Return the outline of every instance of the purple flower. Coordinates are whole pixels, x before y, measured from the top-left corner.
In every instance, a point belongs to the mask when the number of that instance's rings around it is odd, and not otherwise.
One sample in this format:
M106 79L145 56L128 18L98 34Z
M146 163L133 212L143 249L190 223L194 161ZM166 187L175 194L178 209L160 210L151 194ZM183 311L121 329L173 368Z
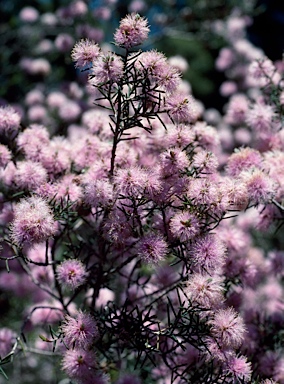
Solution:
M68 315L65 318L65 320L62 325L61 329L64 335L64 341L68 348L75 348L73 347L79 348L86 349L93 343L94 339L98 337L98 329L95 321L93 317L89 314L79 311L75 318Z
M152 263L155 264L164 259L167 253L168 249L166 241L165 241L161 235L157 234L147 234L137 242L137 253L140 258L144 261L148 263Z
M236 348L240 346L244 339L244 335L246 330L243 319L241 318L233 308L227 308L225 309L219 309L215 314L213 319L208 322L211 327L211 333L218 341L221 346L223 345L226 347Z
M184 212L178 213L172 217L171 221L170 222L170 230L174 237L178 238L182 242L187 241L192 239L199 234L200 230L200 221L195 214L186 211Z
M64 286L73 290L74 290L81 285L85 283L87 276L87 272L85 267L81 261L79 260L64 260L57 268L57 276L60 283Z
M225 367L227 373L231 376L233 376L237 383L242 383L250 381L252 372L251 367L251 363L247 362L247 358L244 356L235 356L228 359L225 364L226 369Z
M6 134L14 132L17 132L20 126L20 122L21 118L17 111L16 110L10 106L3 106L5 107L0 107L0 134Z
M83 39L76 43L72 51L71 55L72 59L75 63L75 66L78 67L82 68L96 60L101 54L100 48L99 48L98 44L95 43L87 39Z
M148 23L146 19L142 17L138 14L131 14L122 19L119 27L116 31L114 35L114 40L116 45L127 48L130 48L141 44L147 39L149 31Z
M89 80L90 84L96 86L105 84L109 82L112 83L116 83L122 78L123 74L123 62L121 58L113 53L108 53L100 56L93 62L93 66L91 70L91 74L94 75L94 79L92 76Z
M84 379L90 378L90 375L94 375L94 373L97 368L96 354L91 351L86 351L82 349L70 349L65 352L62 363L62 367L70 378L77 380L83 380L79 382L84 383Z
M57 229L57 224L53 216L50 208L45 200L39 197L33 196L26 199L22 199L14 208L14 220L11 226L11 236L13 240L18 246L27 245L43 242L56 233Z

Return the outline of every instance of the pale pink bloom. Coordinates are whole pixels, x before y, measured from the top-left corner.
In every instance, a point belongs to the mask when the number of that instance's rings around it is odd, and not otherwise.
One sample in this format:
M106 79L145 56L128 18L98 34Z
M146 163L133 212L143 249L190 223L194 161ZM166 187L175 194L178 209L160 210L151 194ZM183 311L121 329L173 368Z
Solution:
M89 314L78 311L74 317L67 315L66 314L65 319L61 327L62 333L63 331L64 342L68 347L73 349L78 348L86 349L93 343L94 339L98 337L99 333L95 319Z
M38 89L34 89L32 90L26 94L25 100L25 104L29 106L36 104L43 103L44 101L44 96L42 91Z
M236 82L232 81L225 81L221 84L220 89L220 94L224 97L228 97L236 93L238 89Z
M0 134L7 134L14 133L18 132L18 131L20 127L20 122L21 118L19 114L13 107L9 106L3 106L5 107L0 107Z
M242 171L251 169L252 168L261 167L262 162L262 158L261 154L256 150L248 147L246 148L235 149L234 153L230 156L227 163L226 170L229 175L234 177L239 176Z
M189 183L187 194L188 199L192 200L194 204L198 205L202 205L209 208L212 203L215 203L218 197L218 189L216 184L207 178L192 178Z
M111 17L111 9L109 7L103 6L99 6L101 7L96 7L93 13L95 17L95 18L103 20L109 20Z
M28 120L32 123L42 123L47 121L47 109L42 105L37 104L30 107L27 112Z
M57 24L58 20L57 16L53 13L51 12L47 12L42 14L40 20L43 25L51 26L53 27Z
M11 227L11 238L18 246L29 245L42 242L55 235L57 229L57 225L55 221L50 208L45 200L39 197L33 196L23 199L14 206L14 220Z
M263 59L253 61L250 65L249 68L249 73L253 78L258 79L266 79L266 82L270 81L267 79L271 78L276 71L276 69L273 63L270 59L266 58L261 58Z
M59 91L54 91L49 93L46 99L47 104L50 108L54 109L58 109L59 108L66 103L68 99L67 99L66 95Z
M229 358L231 358L235 355L234 351L230 348L223 345L220 345L216 339L211 337L206 337L205 340L206 348L204 352L205 352L205 357L207 361L211 361L212 359L217 360L217 361L222 363L226 362Z
M199 220L196 215L187 211L183 211L185 212L178 213L173 216L170 221L170 230L174 237L178 239L182 242L190 240L196 237L200 233L201 227L200 229L201 224Z
M72 36L66 33L62 33L57 35L54 42L55 46L58 50L62 52L66 52L70 51L74 44L74 40Z
M214 309L222 307L224 300L224 295L223 280L221 277L207 274L199 273L194 273L190 275L185 288L185 292L188 298L192 304L202 307L204 309L212 311ZM208 313L206 310L205 317Z
M225 116L225 120L228 124L237 125L243 124L245 122L247 114L249 107L249 103L248 99L245 95L241 94L237 94L232 96L228 104L227 109Z
M227 47L225 47L220 50L219 55L217 59L215 64L217 69L220 71L223 71L227 69L232 66L236 59L236 56L232 49Z
M80 187L80 182L79 178L76 178L76 175L72 174L68 174L61 177L63 178L58 179L54 185L54 189L55 197L56 201L67 204L72 204L72 206L77 205L79 205L82 199L83 195L83 191L81 185Z
M6 186L11 187L13 184L16 171L16 168L14 163L11 159L6 165L5 168L0 168L0 179L2 183Z
M162 139L164 143L164 148L173 147L183 149L185 148L192 143L193 144L195 136L193 131L190 126L189 126L181 124L177 125L174 125L167 130L167 131L162 133Z
M271 131L272 127L273 119L275 117L275 113L273 108L272 106L259 103L255 103L252 108L247 111L246 119L246 123L254 130L258 132L267 132Z
M140 239L136 245L137 250L137 254L144 262L152 264L156 264L165 258L168 251L168 246L166 242L160 234L149 233L151 234L147 234Z
M121 58L113 53L109 53L107 54L103 54L96 59L93 63L91 70L92 77L89 80L90 84L95 86L102 85L109 83L116 83L122 78L123 74L123 70L124 66Z
M250 381L252 372L251 365L251 363L247 362L247 358L244 356L233 356L227 360L224 366L227 374L231 376L235 379L237 383L245 383Z
M47 173L45 169L41 164L29 160L27 161L16 162L16 170L14 178L15 185L19 188L29 190L31 191L36 189L42 184L47 181Z
M169 64L178 70L178 71L183 73L187 71L189 67L189 65L187 61L183 56L177 55L175 56L171 56L168 60Z
M120 21L120 26L116 31L114 35L114 40L116 45L124 47L128 49L141 44L147 39L149 33L149 29L147 20L138 14L132 14L128 15Z
M222 267L224 263L226 249L224 244L218 237L213 234L208 234L196 239L190 248L189 252L190 258L198 269L203 270L210 274L213 271L219 271Z
M72 100L66 100L66 102L59 107L58 114L61 119L66 122L72 122L78 119L81 113L81 108L78 103Z
M180 122L190 123L195 121L197 116L197 107L196 102L191 95L186 96L178 94L174 94L166 99L166 108L170 117L175 121L179 123Z
M56 269L58 281L65 287L74 290L78 287L85 283L88 275L85 265L79 260L75 259L69 259L71 260L66 260L61 263Z
M160 154L160 161L161 169L164 175L178 175L179 172L183 171L187 168L188 168L190 164L186 152L181 150L180 148L172 148Z
M267 203L271 202L271 201L274 196L276 192L276 185L273 179L269 176L259 169L252 169L250 170L241 172L239 176L244 183L247 189L249 201L253 204L258 204Z
M35 49L35 52L40 55L44 55L50 53L54 50L54 42L49 39L42 39L37 45Z
M24 22L31 23L32 23L38 20L39 16L39 13L36 8L35 8L31 6L27 6L23 8L22 8L19 14L20 19Z
M114 196L113 185L107 180L92 180L92 181L84 186L84 200L93 207L103 206L104 207L110 206L113 204L114 200Z
M12 155L11 151L8 148L8 147L2 144L0 144L0 167L4 167L8 164L11 159Z
M200 173L209 174L216 172L216 170L219 164L218 165L218 160L216 156L211 152L209 152L205 150L199 150L194 156L193 161L191 165L192 166Z
M74 17L85 15L88 11L88 7L86 3L84 1L80 0L74 0L70 5L70 9Z
M32 124L21 133L17 136L17 144L19 149L24 152L27 159L35 161L40 161L42 152L45 147L49 144L49 134L47 130L44 126L36 124Z
M211 152L215 152L219 146L220 144L220 139L217 131L214 127L209 125L204 122L196 122L193 126L193 132L196 136L196 140L199 146Z
M146 170L140 167L135 166L127 169L119 169L116 174L114 178L115 191L120 194L124 196L137 196L142 193L143 193L146 187L147 180L148 174Z
M27 72L33 75L38 75L47 76L51 71L51 66L48 60L43 58L37 58L39 59L35 59L31 60L27 69Z
M70 349L65 352L63 358L62 363L62 367L69 377L76 380L80 380L79 383L85 384L85 380L91 376L95 380L94 374L98 367L97 362L96 354L92 351L88 351L81 349L74 348L76 349Z
M146 5L146 3L142 0L132 0L130 4L129 5L129 11L135 13L145 11Z
M238 314L233 308L227 308L225 309L220 309L215 312L214 318L208 321L208 323L211 327L211 335L217 339L221 346L223 345L226 347L236 348L242 344L244 337L246 331L243 319Z
M89 64L89 65L93 62L101 55L101 51L98 45L94 42L87 39L83 39L76 43L72 51L71 55L72 59L75 63L76 68L77 67L82 68Z

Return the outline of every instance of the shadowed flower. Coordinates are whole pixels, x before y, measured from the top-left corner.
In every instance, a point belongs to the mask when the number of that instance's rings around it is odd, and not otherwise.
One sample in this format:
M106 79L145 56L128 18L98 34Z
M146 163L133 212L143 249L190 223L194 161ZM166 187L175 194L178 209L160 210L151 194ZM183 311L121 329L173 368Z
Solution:
M137 244L137 253L140 258L144 261L148 263L157 263L162 260L163 260L167 253L168 247L167 249L167 244L166 242L161 235L151 234L147 234L142 239L141 238Z

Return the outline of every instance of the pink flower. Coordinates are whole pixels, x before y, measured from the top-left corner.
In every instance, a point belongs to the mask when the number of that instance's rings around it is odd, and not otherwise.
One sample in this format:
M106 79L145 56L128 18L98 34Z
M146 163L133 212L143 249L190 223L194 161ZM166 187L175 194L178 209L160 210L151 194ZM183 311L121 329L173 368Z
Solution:
M225 366L226 373L227 373L235 379L237 383L245 383L250 381L252 372L251 365L251 363L247 362L247 358L244 356L233 356L226 361Z
M210 174L216 172L219 163L217 157L211 152L206 151L208 150L199 150L194 156L192 165L199 173Z
M170 222L170 230L174 237L179 239L182 242L187 241L192 239L198 235L200 231L200 225L201 225L200 221L195 214L186 211L184 212L178 213L173 216Z
M54 42L55 46L58 50L62 52L69 52L74 44L74 40L72 36L66 33L62 33L58 35L57 36Z
M244 335L246 330L243 319L241 318L233 308L228 308L224 309L219 309L215 314L213 319L209 320L208 324L211 325L211 335L217 339L221 346L223 345L227 347L236 348L240 346L244 339Z
M257 169L250 170L241 172L240 177L244 182L247 189L248 197L252 204L270 203L272 199L276 192L276 185L273 179L266 174L262 171Z
M71 260L66 260L61 263L56 269L57 273L57 277L60 283L64 286L73 290L74 290L78 287L86 282L86 277L87 279L88 274L84 265L81 261L76 259L73 260L69 259Z
M75 66L78 67L82 68L98 59L98 58L101 54L100 48L99 48L98 44L95 43L87 39L83 39L76 43L72 51L71 55L72 59L75 63Z
M34 190L47 181L47 172L40 163L32 162L34 161L21 161L16 164L17 167L14 178L15 177L14 181L18 188L29 190Z
M148 263L152 263L155 264L164 259L168 251L168 247L166 242L161 235L157 234L152 234L150 233L141 238L136 245L137 251L138 256L144 261Z
M13 241L19 246L25 245L25 244L29 245L42 242L55 234L57 230L57 225L55 221L50 208L45 200L39 197L33 196L22 200L14 206L14 220L11 226L11 236Z
M135 46L142 44L148 37L149 29L147 20L142 17L138 14L131 14L122 19L119 27L116 31L114 35L114 40L116 45L124 47L128 49Z
M166 101L166 108L171 118L176 122L192 122L196 120L197 116L197 106L195 101L191 95L185 96L181 94L176 94L170 96Z
M31 6L27 6L23 8L22 8L19 14L20 19L24 22L31 23L32 23L38 20L39 16L39 13L37 9Z
M271 130L273 119L275 115L275 113L272 106L259 103L255 103L251 109L247 111L246 119L246 123L251 127L258 132L268 132Z
M94 339L98 337L98 329L95 321L93 317L89 314L79 311L75 318L68 315L66 316L61 328L64 335L64 341L68 348L78 348L87 349L93 343Z
M8 164L11 159L12 155L10 151L6 145L0 144L0 167L4 167Z
M16 110L10 106L3 106L5 107L0 107L0 134L7 134L15 132L15 133L19 130L21 117L20 116L18 112L16 112Z
M66 351L63 357L62 363L62 367L69 377L84 383L86 379L90 377L90 376L94 376L95 371L97 368L97 361L95 352L75 348L77 349L71 349Z
M203 269L209 273L213 271L218 271L222 267L224 263L225 253L226 249L224 243L213 234L207 234L202 237L196 239L196 240L190 248L190 252L189 253L197 268Z
M113 53L103 55L99 56L94 62L90 73L94 76L89 79L90 84L96 86L103 85L107 83L116 83L122 78L123 74L123 70L124 66L121 58Z
M197 305L201 307L209 310L216 309L221 307L224 301L224 297L223 293L224 289L222 285L223 281L219 276L213 276L206 274L195 273L190 275L186 285L185 292L193 305Z
M48 131L44 126L36 124L32 124L21 133L17 136L17 144L19 149L24 152L27 159L35 161L40 161L41 155L44 149L49 143L49 135Z
M246 96L242 94L237 94L232 96L229 102L226 113L225 117L225 121L230 124L234 125L239 125L245 122L246 116L249 106L249 102Z
M260 167L262 162L262 157L260 153L256 150L248 147L246 148L235 149L235 152L230 156L228 160L226 169L228 174L231 176L237 176L243 171L249 169L253 167Z
M94 180L85 185L84 191L85 201L92 206L95 207L101 206L106 207L109 205L111 206L112 205L114 201L114 197L113 186L108 180Z

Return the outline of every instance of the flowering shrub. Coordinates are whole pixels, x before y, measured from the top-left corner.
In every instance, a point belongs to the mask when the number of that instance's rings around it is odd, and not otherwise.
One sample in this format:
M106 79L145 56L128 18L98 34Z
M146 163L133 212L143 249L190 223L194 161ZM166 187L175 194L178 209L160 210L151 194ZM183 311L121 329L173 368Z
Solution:
M19 113L10 106L0 109L0 132L2 140L0 155L2 259L6 269L1 271L0 289L24 300L15 330L4 326L0 331L1 373L6 376L5 364L14 359L14 366L23 354L34 357L27 363L48 370L49 364L39 356L60 358L61 373L55 372L62 384L65 377L78 384L101 383L263 383L284 382L281 335L283 304L283 251L270 249L268 253L258 245L254 227L266 228L283 222L281 163L282 155L283 73L262 57L249 64L249 74L254 80L251 95L239 92L229 100L226 114L216 122L229 139L226 147L216 129L206 121L206 113L182 80L180 71L157 50L140 51L137 47L147 39L149 31L148 21L134 12L122 20L114 35L115 51L108 51L90 39L83 39L76 43L71 54L75 66L88 74L87 93L95 102L81 108L60 94L50 93L46 101L50 109L59 108L58 116L66 123L61 135L51 133L42 122L21 126ZM233 136L238 127L249 133L252 147L241 146L230 154L231 147L235 147ZM69 43L62 35L57 45ZM76 92L78 100L81 93L79 87Z

